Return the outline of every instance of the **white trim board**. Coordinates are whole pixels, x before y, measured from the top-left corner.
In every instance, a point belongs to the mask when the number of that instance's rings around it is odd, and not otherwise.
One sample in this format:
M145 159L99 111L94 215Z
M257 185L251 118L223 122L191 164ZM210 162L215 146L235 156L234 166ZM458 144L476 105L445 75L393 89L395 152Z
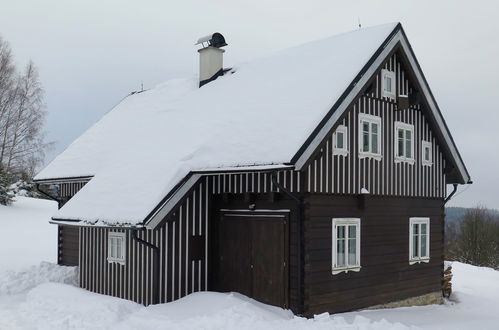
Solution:
M391 52L399 43L406 56L420 86L423 94L427 101L432 114L439 128L450 151L452 157L465 183L469 182L470 178L458 153L457 149L445 124L432 95L414 56L407 40L404 35L402 29L399 29L366 71L351 90L331 116L323 126L296 161L295 166L297 170L302 170L305 165L319 145L327 136L341 116L347 111L349 106L360 93L362 89L367 83L376 73Z

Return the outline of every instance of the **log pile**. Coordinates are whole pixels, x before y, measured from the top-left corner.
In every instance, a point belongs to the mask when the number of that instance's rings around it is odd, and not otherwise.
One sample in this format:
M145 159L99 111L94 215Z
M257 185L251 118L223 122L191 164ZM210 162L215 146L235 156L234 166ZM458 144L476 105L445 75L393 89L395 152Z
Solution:
M449 266L444 270L443 274L442 283L442 293L444 297L449 298L452 292L452 285L451 281L453 276L452 273L452 268L453 267Z

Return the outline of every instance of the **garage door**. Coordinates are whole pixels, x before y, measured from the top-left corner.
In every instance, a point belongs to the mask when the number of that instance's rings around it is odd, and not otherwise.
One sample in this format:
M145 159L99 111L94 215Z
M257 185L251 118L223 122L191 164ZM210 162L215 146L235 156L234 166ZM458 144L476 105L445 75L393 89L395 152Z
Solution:
M220 282L218 286L222 291L236 291L265 303L283 307L287 307L287 242L286 237L287 229L287 215L279 214L258 214L252 215L227 213L222 216L219 227L220 231L219 252L220 260L218 273Z

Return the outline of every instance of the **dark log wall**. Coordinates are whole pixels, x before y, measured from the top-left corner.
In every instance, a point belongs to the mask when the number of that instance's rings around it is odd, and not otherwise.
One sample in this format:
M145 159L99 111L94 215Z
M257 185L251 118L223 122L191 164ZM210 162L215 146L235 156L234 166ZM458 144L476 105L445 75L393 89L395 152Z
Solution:
M305 262L304 288L305 292L305 308L308 315L326 312L338 312L354 310L391 301L395 301L440 290L441 273L443 266L443 199L435 199L394 197L367 197L364 202L355 196L334 196L322 194L310 194L306 199L304 230ZM362 269L358 272L351 272L332 275L332 218L355 217L361 219L361 243L360 256ZM409 265L409 217L430 217L430 263Z
M245 192L264 193L277 192L271 181L270 173L260 172L208 175L200 179L191 192L184 198L165 223L154 231L150 230L139 231L139 237L160 246L160 302L166 302L175 300L193 292L207 290L210 258L209 249L211 201L214 195L226 193L242 198ZM152 302L152 255L150 250L132 241L130 235L127 236L127 249L130 253L125 266L107 263L107 233L109 229L85 227L80 230L80 272L81 286L92 291L116 296L148 305ZM300 188L300 173L290 170L279 172L278 181L291 191L298 192ZM119 290L121 282L133 287ZM118 289L113 289L113 285L117 285ZM291 298L297 296L294 291ZM270 208L272 204L267 203Z
M79 261L78 249L79 243L79 228L59 225L58 228L58 253L57 257L59 265L74 266L79 266ZM68 182L59 184L59 197L62 202L60 206L64 205L68 201L89 181L77 181L75 182Z
M371 194L378 195L422 197L444 197L446 193L446 179L444 173L445 161L441 148L432 131L426 116L420 105L411 105L409 109L399 110L396 102L385 97L381 97L381 72L373 80L373 88L359 97L345 114L338 124L345 125L348 129L348 140L349 152L348 156L332 155L333 132L331 132L324 143L320 146L308 165L304 174L305 188L307 192L315 192L341 194L359 194L362 188L366 188ZM371 158L358 158L359 143L358 128L359 122L359 113L371 114L382 118L382 157L381 161ZM394 127L395 120L414 125L414 147L415 161L414 165L404 162L396 163L394 157L395 150ZM385 64L383 68L395 71L397 94L409 94L412 90L411 84L395 53ZM421 157L421 140L432 141L433 166L422 166Z

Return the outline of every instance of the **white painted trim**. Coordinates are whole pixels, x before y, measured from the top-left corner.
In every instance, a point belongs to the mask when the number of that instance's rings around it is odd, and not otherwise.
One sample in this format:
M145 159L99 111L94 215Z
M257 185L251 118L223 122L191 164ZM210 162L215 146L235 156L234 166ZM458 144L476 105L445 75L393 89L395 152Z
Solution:
M430 260L430 218L426 217L411 217L409 223L409 264L412 265L416 263L422 263L420 262L428 263ZM413 253L413 225L415 224L421 225L422 224L426 224L426 237L427 241L426 248L426 257L422 258L420 256L415 258L412 257ZM419 243L418 246L419 250L421 247L421 232L418 236ZM420 251L418 251L419 256Z
M363 113L359 113L358 120L358 137L359 141L358 146L359 150L358 151L359 158L373 158L377 160L382 160L382 152L383 154L382 146L383 140L382 138L383 134L383 130L382 121L381 117ZM371 129L371 124L377 124L378 126L377 140L378 148L378 152L374 153L371 151L372 147L372 143L370 139L369 149L371 149L367 152L363 150L363 122L369 122L369 136L371 137L372 132Z
M382 69L381 74L381 87L382 97L386 97L395 100L396 96L396 81L395 72L390 70ZM389 77L391 80L391 92L385 91L386 84L385 77Z
M361 268L361 252L360 247L361 233L360 218L332 218L332 274L335 275L344 272L349 273L347 272L352 271L359 272ZM342 267L336 267L337 261L337 226L342 225L348 226L355 225L356 227L356 260L358 261L356 265L349 265ZM346 228L345 235L345 252L348 251L348 227ZM348 263L348 257L346 252L345 255L345 263Z
M109 231L108 234L108 242L107 261L110 263L115 262L120 264L123 265L126 263L126 233L124 232L117 232ZM121 240L121 252L122 258L120 258L112 256L112 246L111 242L114 238L115 239Z
M428 141L422 141L421 155L422 165L425 166L432 166L433 162L433 156L432 143ZM428 160L425 159L425 148L429 148L430 152L429 153L430 159Z
M415 132L414 125L398 121L394 121L394 141L395 155L394 159L396 163L399 162L405 162L414 165L415 163L415 151L414 153L415 145ZM405 133L408 129L411 133L411 153L412 157L408 159L405 155ZM404 130L404 156L398 156L399 151L398 142L398 130L400 129Z
M349 142L348 127L344 125L339 125L333 134L333 145L332 147L333 151L333 155L347 156L349 153ZM338 148L337 145L337 133L342 133L343 135L343 148ZM328 157L325 158L328 159Z
M423 78L423 74L416 64L416 60L411 52L409 44L402 31L398 31L388 43L371 65L357 82L335 111L306 148L295 163L296 170L302 170L305 165L319 145L329 133L334 125L344 113L366 84L376 73L378 69L399 42L410 63L411 67L415 73L417 80L421 86L424 95L428 101L429 107L433 115L454 160L465 182L471 181L465 169L464 164L460 158L456 147L451 138L450 133L447 129L439 112L435 101L432 97L428 86Z

